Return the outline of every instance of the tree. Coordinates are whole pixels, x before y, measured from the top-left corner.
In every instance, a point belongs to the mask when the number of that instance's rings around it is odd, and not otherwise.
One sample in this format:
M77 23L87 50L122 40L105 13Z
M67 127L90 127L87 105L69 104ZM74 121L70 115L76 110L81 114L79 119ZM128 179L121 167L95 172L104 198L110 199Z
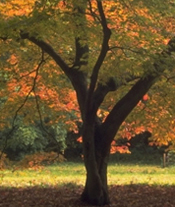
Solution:
M10 58L5 57L13 54L18 60L15 65L11 64L10 68L13 68L17 65L19 69L18 73L30 71L32 67L36 68L37 59L41 57L41 67L37 67L34 79L32 91L36 97L36 90L39 72L41 77L45 77L45 85L51 85L49 77L54 82L58 82L63 72L70 81L76 93L83 124L83 142L84 162L87 173L85 186L82 196L82 200L95 205L103 205L109 203L109 199L107 185L107 170L108 158L111 144L122 123L147 92L160 78L165 72L169 74L173 70L175 45L175 41L172 31L174 21L171 17L174 9L174 5L171 0L161 1L152 1L146 2L135 0L126 2L122 0L116 1L88 0L75 0L65 1L55 0L51 1L47 0L35 1L31 0L26 3L22 3L17 0L12 2L10 0L0 4L1 9L0 32L3 56L6 61ZM118 99L111 109L103 121L98 115L98 109L102 106L102 102L106 99L111 92L115 93ZM44 67L44 63L50 61L51 67ZM13 73L12 69L5 70L8 75ZM169 24L170 17L172 24ZM51 60L55 61L55 65Z

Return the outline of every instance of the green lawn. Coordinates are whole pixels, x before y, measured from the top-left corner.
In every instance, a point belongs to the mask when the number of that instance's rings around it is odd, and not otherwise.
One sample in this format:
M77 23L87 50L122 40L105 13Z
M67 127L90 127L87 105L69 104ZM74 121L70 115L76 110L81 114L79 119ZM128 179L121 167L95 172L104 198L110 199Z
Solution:
M13 172L10 170L0 171L0 180L1 186L8 187L17 187L40 186L51 186L67 184L73 183L77 185L84 185L85 177L85 171L83 163L64 162L57 165L49 166L42 169L34 170L17 170ZM168 186L171 185L175 185L175 167L161 168L161 166L148 165L120 164L110 163L108 170L108 181L109 185L121 185L136 184L159 185L164 185Z
M133 165L135 164L129 165L123 165L111 164L109 165L108 176L108 180L109 184L119 185L138 184L157 185L175 185L175 167L163 168L159 166L147 165Z

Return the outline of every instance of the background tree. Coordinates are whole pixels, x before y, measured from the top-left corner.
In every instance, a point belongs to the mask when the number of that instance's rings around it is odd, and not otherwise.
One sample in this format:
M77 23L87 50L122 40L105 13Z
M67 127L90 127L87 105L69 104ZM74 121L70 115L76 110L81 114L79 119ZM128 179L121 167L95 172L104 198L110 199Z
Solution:
M35 97L37 97L36 89L39 89L39 74L44 80L44 85L51 86L53 82L59 84L64 73L66 77L62 83L67 84L70 88L70 82L76 92L77 99L83 123L83 140L84 160L87 173L85 188L81 198L88 203L98 205L102 205L109 202L107 186L107 163L111 144L122 123L151 87L154 84L165 74L169 74L174 68L174 39L172 31L174 21L171 17L174 11L174 6L172 2L168 0L164 1L153 1L145 2L136 0L127 2L123 1L79 0L62 1L56 0L51 1L47 0L38 1L34 2L33 0L23 3L16 1L7 1L0 4L1 18L0 23L1 43L3 62L9 63L9 56L14 55L18 61L12 63L0 70L6 72L4 77L8 75L8 81L16 74L27 72L28 76L32 70L36 70L33 80L28 82ZM108 98L108 92L115 92L118 99L111 108L109 113L103 121L99 116L97 112L105 98ZM50 61L50 65L46 67L44 63ZM40 64L37 63L40 58ZM51 60L55 60L54 64ZM67 78L71 81L67 82Z

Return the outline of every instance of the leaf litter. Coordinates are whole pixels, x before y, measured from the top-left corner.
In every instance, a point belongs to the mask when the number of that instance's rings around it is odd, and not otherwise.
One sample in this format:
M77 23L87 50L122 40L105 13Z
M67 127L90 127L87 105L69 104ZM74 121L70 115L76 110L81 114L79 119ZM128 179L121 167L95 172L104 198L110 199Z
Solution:
M0 187L0 207L82 207L90 207L87 204L80 201L80 196L83 190L83 186L78 186L73 184L71 185L58 186L50 187L39 187L17 188L13 188L15 187L10 188ZM175 186L159 186L139 185L135 185L114 185L109 187L109 193L111 202L109 205L105 205L105 207L140 207L144 206L149 207L175 207L175 201L174 197L175 191Z

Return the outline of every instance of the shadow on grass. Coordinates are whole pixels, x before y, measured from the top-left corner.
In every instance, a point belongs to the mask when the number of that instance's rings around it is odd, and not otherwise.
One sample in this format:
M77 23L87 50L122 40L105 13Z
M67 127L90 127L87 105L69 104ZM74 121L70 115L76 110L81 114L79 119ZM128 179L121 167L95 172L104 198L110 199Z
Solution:
M65 185L60 187L40 187L16 188L0 188L0 206L5 207L79 207L84 206L88 207L89 205L81 202L79 198L83 189L83 186L78 186L73 183L69 183ZM111 204L105 207L143 207L174 207L175 205L174 192L175 194L175 186L168 187L164 186L157 186L137 185L115 186L109 186L109 191L111 202Z

